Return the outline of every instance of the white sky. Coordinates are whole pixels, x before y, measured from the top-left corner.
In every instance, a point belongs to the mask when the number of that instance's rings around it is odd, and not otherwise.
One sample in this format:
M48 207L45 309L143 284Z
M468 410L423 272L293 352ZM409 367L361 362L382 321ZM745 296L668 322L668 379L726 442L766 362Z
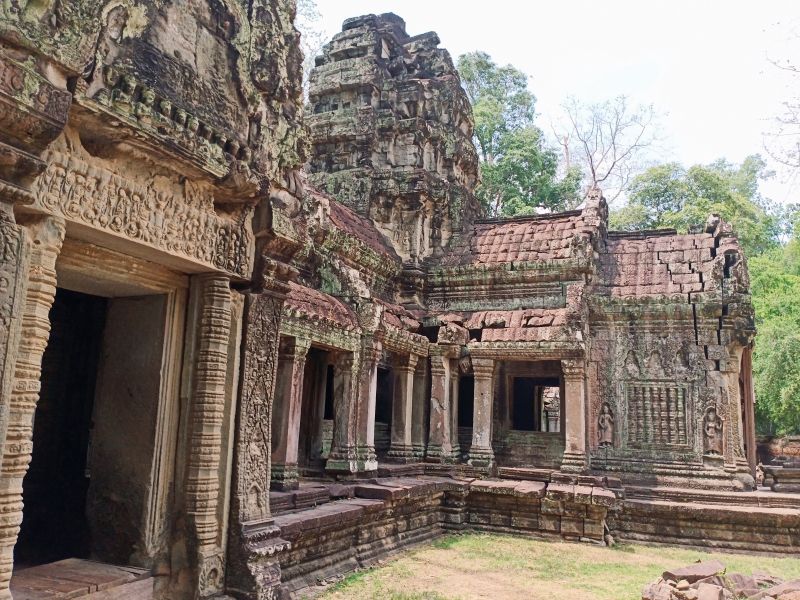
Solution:
M343 19L369 13L395 12L405 20L410 36L434 30L455 60L462 52L486 50L498 64L510 63L531 75L530 88L537 97L538 125L548 132L564 98L570 94L585 102L605 100L624 93L634 101L653 105L664 115L660 122L665 142L661 158L687 164L706 163L722 157L737 163L752 152L764 154L762 133L770 127L770 118L779 112L781 100L800 96L800 77L793 78L770 64L767 58L789 59L800 66L800 0L593 0L564 0L545 2L502 0L316 0L328 39L340 30ZM762 186L762 193L780 202L800 202L800 183L779 176Z

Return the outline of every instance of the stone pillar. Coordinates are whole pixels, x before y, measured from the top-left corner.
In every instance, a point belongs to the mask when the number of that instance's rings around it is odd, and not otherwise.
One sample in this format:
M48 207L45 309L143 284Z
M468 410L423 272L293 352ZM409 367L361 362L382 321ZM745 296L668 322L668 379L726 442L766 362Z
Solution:
M416 366L419 358L415 355L410 354L398 358L394 365L395 377L394 395L392 406L391 443L388 457L403 462L411 462L414 458L412 435L412 427Z
M65 227L63 220L53 217L31 217L25 220L26 233L0 223L0 229L4 235L0 241L0 252L12 260L23 261L19 264L0 262L0 272L7 265L13 269L19 266L26 267L22 273L17 269L18 276L27 280L27 290L23 302L6 295L6 304L0 309L12 316L5 326L18 327L17 337L4 332L9 343L15 338L19 341L13 348L3 347L0 351L6 352L6 360L13 361L14 377L9 396L2 398L6 418L0 472L0 580L0 598L10 599L9 584L13 567L13 553L22 520L22 483L31 459L34 412L39 397L42 358L48 342L50 330L49 313L56 291L56 261L64 239ZM25 289L20 282L10 278L8 288L16 294ZM24 262L25 240L29 236L31 240L29 263ZM0 294L5 292L5 286L0 286Z
M472 442L469 453L469 464L475 467L488 469L494 464L494 455L492 446L493 400L495 359L472 357L474 380L474 394L473 431Z
M272 404L277 364L281 315L288 287L285 282L291 275L291 270L284 264L264 258L264 263L257 291L246 294L245 318L243 334L240 398L237 412L231 516L227 566L226 587L233 595L251 598L271 598L280 584L280 569L275 554L287 548L289 543L279 537L280 531L271 518L269 502Z
M412 414L412 426L411 431L414 460L423 460L425 455L427 422L426 415L426 408L428 400L429 389L427 384L428 358L423 356L417 363L414 375L413 403Z
M272 424L272 469L271 473L272 487L281 490L290 490L299 488L298 460L300 423L302 405L304 373L307 353L310 347L310 341L294 338L284 338L280 346L275 395L275 405Z
M452 350L450 346L432 344L430 347L431 375L430 422L426 460L433 462L449 462L453 461L451 428L452 422L450 413L451 405L450 393L451 389L450 374L452 361L450 357Z
M220 460L222 447L229 340L232 310L231 293L228 277L214 274L196 276L191 292L199 295L200 308L199 328L197 332L195 368L191 402L190 433L188 447L186 494L187 513L193 535L191 539L197 558L196 583L201 597L207 597L221 592L224 584L224 559L217 508L222 492L220 484Z
M377 374L378 366L382 353L382 343L373 336L366 336L362 344L360 359L359 381L357 387L357 403L356 408L358 473L369 474L376 472L378 465L374 445L375 418L377 387Z
M333 436L329 455L326 465L326 470L334 475L351 476L358 472L355 431L355 393L354 386L356 372L358 365L353 352L341 352L334 356L334 388L333 392L334 416Z
M586 449L586 409L585 386L585 367L582 359L561 360L564 381L565 407L563 418L563 428L565 432L565 448L561 468L565 472L580 473L588 470L588 463Z
M451 434L451 443L453 459L460 462L461 456L461 451L459 437L459 429L458 425L459 417L458 407L459 401L459 393L460 371L458 361L454 359L450 373L450 416L451 424L450 428Z

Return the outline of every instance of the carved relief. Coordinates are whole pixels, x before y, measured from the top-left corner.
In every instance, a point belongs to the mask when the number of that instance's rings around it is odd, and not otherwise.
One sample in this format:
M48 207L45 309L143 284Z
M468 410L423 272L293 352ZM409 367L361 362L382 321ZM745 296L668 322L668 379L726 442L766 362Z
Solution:
M718 415L716 406L709 406L705 412L703 422L703 431L704 453L710 455L723 455L723 419Z
M236 480L236 501L238 505L238 518L240 522L262 521L270 516L268 503L270 479L272 402L276 374L280 324L283 299L270 294L250 294L248 298L247 305L241 400L239 408Z
M671 446L685 446L689 444L687 429L687 391L685 387L661 383L635 382L625 382L624 393L628 410L627 425L627 444L631 447Z
M212 198L189 193L183 198L129 181L108 170L88 164L76 157L53 151L48 154L48 167L35 184L36 207L86 225L231 273L248 278L251 260L250 245L251 236L247 223L250 212L245 209L236 220L220 217L214 212Z
M0 501L4 509L0 524L0 597L10 598L7 592L13 565L13 553L22 516L22 482L31 459L33 416L39 397L42 357L49 338L50 323L46 317L52 305L56 289L56 277L55 264L63 242L65 231L63 221L49 216L32 221L27 227L33 242L28 273L29 281L22 317L21 338L15 358L15 377L8 405L8 425L4 441L0 478L4 483ZM3 253L10 249L4 243ZM0 230L7 230L0 225Z
M598 419L598 442L599 446L614 446L614 415L608 402L603 402Z

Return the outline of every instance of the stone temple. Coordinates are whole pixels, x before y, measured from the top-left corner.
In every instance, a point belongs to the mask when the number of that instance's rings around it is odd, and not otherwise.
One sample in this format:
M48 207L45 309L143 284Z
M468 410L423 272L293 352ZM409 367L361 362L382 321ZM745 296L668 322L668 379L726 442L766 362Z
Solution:
M449 530L499 531L598 542L612 538L800 554L800 495L754 488L755 448L751 354L755 332L745 257L730 226L713 216L689 235L666 230L630 234L607 231L607 203L595 189L575 211L500 220L485 220L473 193L479 179L471 110L451 58L434 33L411 36L393 13L348 19L316 60L305 110L301 90L301 57L293 0L10 0L0 7L0 598L281 598Z

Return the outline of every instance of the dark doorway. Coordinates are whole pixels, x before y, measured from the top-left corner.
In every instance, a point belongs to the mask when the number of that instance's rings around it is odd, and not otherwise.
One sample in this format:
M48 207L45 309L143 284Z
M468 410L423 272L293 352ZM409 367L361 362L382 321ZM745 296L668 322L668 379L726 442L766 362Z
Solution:
M35 411L32 462L23 483L24 508L22 525L15 551L15 564L19 566L41 564L69 557L88 558L90 551L89 529L85 511L87 492L90 480L87 471L87 461L95 388L107 303L104 298L58 289L50 315L51 329L49 343L43 356L40 398Z
M474 376L464 376L459 379L458 394L458 426L461 427L471 428L473 425L474 403Z
M376 454L380 457L384 457L387 454L390 447L390 437L394 388L394 373L391 369L378 368L377 375L375 418L374 441Z
M515 377L513 381L512 398L512 429L522 431L546 431L546 426L543 422L543 395L546 388L559 387L560 383L559 378L543 378Z

